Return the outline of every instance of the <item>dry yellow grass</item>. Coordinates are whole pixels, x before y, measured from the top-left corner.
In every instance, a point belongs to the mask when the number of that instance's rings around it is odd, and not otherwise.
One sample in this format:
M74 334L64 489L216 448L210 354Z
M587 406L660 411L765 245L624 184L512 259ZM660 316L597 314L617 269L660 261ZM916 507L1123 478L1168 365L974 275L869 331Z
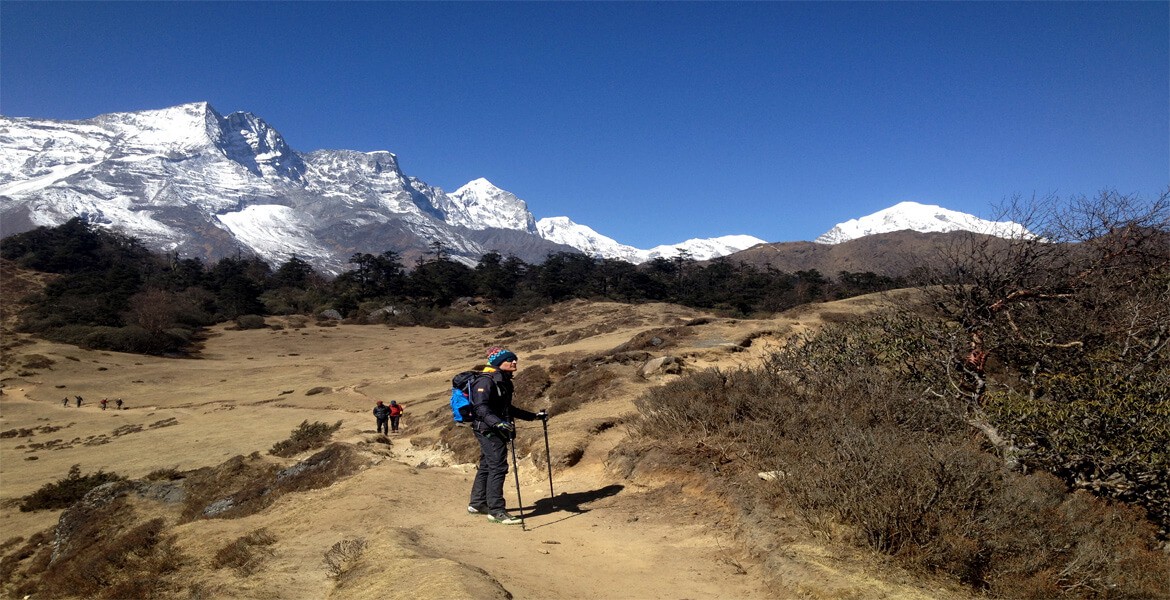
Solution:
M605 469L605 458L626 434L621 427L598 428L598 421L617 421L633 411L633 398L672 375L640 375L643 360L605 363L614 376L578 410L553 416L548 429L554 465L571 452L578 462L553 473L558 502L550 502L541 425L522 422L518 447L531 449L518 464L528 528L498 526L464 514L473 466L456 463L438 441L447 421L446 392L452 375L481 361L483 349L498 343L519 353L521 370L538 366L558 374L659 329L668 343L645 346L647 356L677 356L687 370L752 364L793 334L818 326L822 310L837 314L868 310L874 298L860 298L765 320L728 320L661 303L637 306L573 301L537 312L507 326L487 329L435 329L348 325L291 327L284 319L269 319L274 329L236 331L217 326L198 359L169 359L86 350L40 341L6 346L0 414L0 431L30 429L32 435L0 438L0 538L25 537L54 526L60 512L19 513L18 498L62 477L74 463L86 473L102 469L137 479L159 469L191 470L269 449L304 421L343 422L333 440L355 445L367 461L362 471L324 488L284 495L261 512L237 519L200 519L173 527L180 550L191 559L181 573L212 597L267 598L487 598L511 595L516 598L951 598L955 593L912 581L868 557L794 534L781 562L756 563L726 525L704 518L702 493L666 480L625 480ZM242 536L262 529L275 539L250 575L213 567L215 554ZM396 400L406 408L401 432L389 445L378 442L370 409L376 400ZM365 550L335 579L323 558L334 544L347 539L366 540ZM511 476L504 490L511 508L517 505ZM34 354L45 358L38 369L24 366ZM124 411L113 410L113 398L124 398ZM143 508L172 519L165 507ZM84 397L80 409L62 398ZM102 397L112 400L108 411L98 407ZM686 336L666 333L681 326Z

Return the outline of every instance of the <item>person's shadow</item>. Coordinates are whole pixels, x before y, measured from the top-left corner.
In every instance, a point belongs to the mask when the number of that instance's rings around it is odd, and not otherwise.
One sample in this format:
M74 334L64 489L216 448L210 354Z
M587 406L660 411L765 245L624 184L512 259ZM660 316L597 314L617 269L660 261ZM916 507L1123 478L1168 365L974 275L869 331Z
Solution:
M614 484L595 490L571 493L562 493L552 498L543 498L532 503L530 509L525 511L524 517L533 517L562 512L572 513L563 518L570 518L590 511L581 505L616 495L625 489L622 485ZM560 519L544 525L555 523L564 519Z

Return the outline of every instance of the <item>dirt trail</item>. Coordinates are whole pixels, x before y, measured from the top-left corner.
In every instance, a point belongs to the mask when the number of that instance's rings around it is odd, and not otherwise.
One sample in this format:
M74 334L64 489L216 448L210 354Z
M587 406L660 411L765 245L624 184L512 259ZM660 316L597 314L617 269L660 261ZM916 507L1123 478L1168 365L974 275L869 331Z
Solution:
M201 519L172 528L189 561L183 574L214 598L515 598L519 599L840 598L954 598L962 595L927 588L870 562L847 563L851 558L806 538L783 540L766 565L747 556L743 540L733 539L731 525L676 483L623 479L605 469L605 460L626 434L624 427L596 428L598 418L618 419L633 410L632 399L664 378L637 374L639 364L607 363L617 374L600 399L555 416L548 424L554 464L570 450L581 452L574 466L554 470L555 500L549 500L547 470L522 455L519 466L526 526L502 526L465 513L473 466L455 464L437 442L438 429L448 421L442 391L454 373L482 359L478 352L500 338L521 354L521 369L572 365L590 356L609 356L615 347L648 331L648 349L677 356L692 369L750 363L785 334L807 326L809 318L755 322L712 319L694 328L681 326L697 314L664 305L629 306L575 302L510 324L508 330L444 330L350 325L241 331L216 328L200 359L181 360L92 351L34 340L13 349L4 365L0 420L0 459L0 538L26 537L54 526L60 511L24 513L16 509L20 497L62 477L74 463L87 473L102 469L137 479L159 469L189 470L219 465L230 458L264 452L304 421L342 422L336 440L354 445L374 462L367 468L326 488L288 494L258 513L238 519ZM260 568L246 577L211 565L218 550L262 527L277 540ZM374 399L396 399L407 407L402 433L389 447L377 441L369 411ZM333 580L322 560L333 544L354 538L367 541L366 552L346 579ZM536 454L545 451L539 423L520 423ZM98 399L125 397L127 410L100 411ZM518 513L512 475L504 486L509 508ZM62 396L85 396L83 407L62 407Z
M638 492L629 485L575 470L570 477L554 477L555 498L550 502L547 475L529 461L520 465L525 518L524 527L492 524L483 517L464 514L473 471L467 468L416 469L394 461L381 464L347 483L337 493L351 496L339 506L358 505L384 506L387 517L382 524L414 531L420 545L442 556L453 557L487 572L516 598L592 599L597 598L766 598L758 579L749 577L729 560L734 543L704 522L701 515L661 513L638 501ZM511 510L518 515L514 481L509 478L504 495Z

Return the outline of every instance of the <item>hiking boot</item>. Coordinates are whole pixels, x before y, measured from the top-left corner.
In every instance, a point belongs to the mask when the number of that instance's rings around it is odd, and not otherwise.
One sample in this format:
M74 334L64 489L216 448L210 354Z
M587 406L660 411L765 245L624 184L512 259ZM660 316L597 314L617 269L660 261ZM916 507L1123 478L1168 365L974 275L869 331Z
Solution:
M490 514L489 509L485 506L468 505L467 509L467 513L474 516L477 515L486 515Z
M507 525L522 524L521 519L515 517L504 511L499 511L491 514L487 517L490 522L498 523Z

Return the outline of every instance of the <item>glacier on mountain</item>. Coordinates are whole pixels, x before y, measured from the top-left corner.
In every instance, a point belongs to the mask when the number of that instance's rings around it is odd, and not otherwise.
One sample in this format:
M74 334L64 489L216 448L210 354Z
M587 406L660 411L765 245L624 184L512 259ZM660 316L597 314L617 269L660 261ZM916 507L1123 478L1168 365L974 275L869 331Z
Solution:
M1032 235L1022 225L1009 221L992 221L979 218L972 215L946 209L936 205L928 205L910 201L906 201L863 217L840 223L813 241L823 244L835 244L874 234L908 230L924 233L939 232L968 231L1007 238L1018 238Z

